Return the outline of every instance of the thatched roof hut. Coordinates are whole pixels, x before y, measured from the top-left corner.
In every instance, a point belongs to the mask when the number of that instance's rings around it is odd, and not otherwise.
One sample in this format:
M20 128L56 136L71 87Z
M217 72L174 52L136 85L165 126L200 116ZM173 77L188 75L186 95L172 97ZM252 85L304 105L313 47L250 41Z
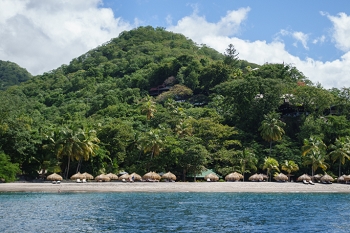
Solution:
M327 174L326 174L322 176L320 180L322 183L330 183L334 181L334 178Z
M48 178L45 179L52 181L59 181L63 180L62 176L61 176L58 174L54 173L52 174L46 177Z
M93 180L94 178L92 175L86 172L85 172L82 174L86 177L84 178L88 180Z
M98 181L102 181L107 182L111 180L107 175L103 174L100 175L95 177L95 180Z
M123 181L129 180L130 175L127 173L124 174L120 176L119 176L118 180Z
M81 172L79 172L75 174L70 177L71 180L84 179L86 179L86 176L85 175L80 173Z
M258 174L256 173L248 178L250 179L248 180L253 181L263 181L264 178L263 178L262 174Z
M345 181L345 175L343 175L339 177L338 176L337 181L339 183L344 183Z
M350 175L343 175L344 179L346 182L350 180Z
M168 173L163 174L161 178L164 179L171 180L175 181L176 180L176 176L172 173L170 172L166 172Z
M215 173L211 173L207 175L204 177L205 180L210 181L218 181L219 179L219 178Z
M149 172L145 174L142 178L145 180L154 180L159 181L161 178L161 176L155 172Z
M228 174L225 178L226 181L238 181L242 179L243 179L243 175L239 173L235 172Z
M310 181L311 179L312 178L308 175L306 174L302 174L304 175L299 176L297 180L297 181L301 181L305 180L306 181Z
M275 180L280 182L284 182L288 181L288 176L284 175L286 174L280 173L278 175L274 176L274 178Z
M142 179L142 178L139 174L135 173L133 173L129 176L134 177L134 181L141 181Z
M112 173L109 173L105 176L107 176L112 180L118 180L118 176L117 175Z

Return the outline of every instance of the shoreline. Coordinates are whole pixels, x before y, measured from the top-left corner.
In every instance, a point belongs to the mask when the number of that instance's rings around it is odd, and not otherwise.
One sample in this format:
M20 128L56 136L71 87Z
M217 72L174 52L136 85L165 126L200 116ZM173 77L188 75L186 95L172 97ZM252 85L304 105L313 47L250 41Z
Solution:
M280 183L278 182L153 182L137 182L133 183L113 182L92 182L82 183L63 182L59 184L45 183L31 183L27 182L23 183L18 182L10 183L0 183L0 193L13 192L32 192L55 193L103 192L221 192L244 193L350 193L350 185L337 183L327 184L315 183L315 185L305 184L297 182Z

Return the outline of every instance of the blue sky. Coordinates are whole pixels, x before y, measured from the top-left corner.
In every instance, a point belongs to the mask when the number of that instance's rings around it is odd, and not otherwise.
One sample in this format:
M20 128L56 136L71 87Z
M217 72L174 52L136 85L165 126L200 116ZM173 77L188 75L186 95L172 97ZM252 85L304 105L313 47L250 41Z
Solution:
M350 87L350 1L346 0L328 1L323 0L293 1L272 0L268 1L250 0L206 0L199 1L191 0L62 0L0 0L0 59L13 61L24 67L33 74L40 74L56 68L63 64L67 64L74 58L118 36L120 32L147 25L163 27L167 30L182 34L199 44L206 44L222 53L230 42L235 45L241 59L259 64L284 62L295 66L305 74L313 83L319 83L326 88L337 87Z

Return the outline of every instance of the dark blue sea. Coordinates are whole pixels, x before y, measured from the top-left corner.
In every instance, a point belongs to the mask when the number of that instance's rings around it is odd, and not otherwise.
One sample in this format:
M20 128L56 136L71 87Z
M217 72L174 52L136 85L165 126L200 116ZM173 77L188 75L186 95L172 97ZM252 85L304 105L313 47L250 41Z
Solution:
M53 194L43 193L0 193L0 232L138 232L289 232L350 232L350 194L331 194L327 193L307 194L297 193L293 194L239 193L57 193Z

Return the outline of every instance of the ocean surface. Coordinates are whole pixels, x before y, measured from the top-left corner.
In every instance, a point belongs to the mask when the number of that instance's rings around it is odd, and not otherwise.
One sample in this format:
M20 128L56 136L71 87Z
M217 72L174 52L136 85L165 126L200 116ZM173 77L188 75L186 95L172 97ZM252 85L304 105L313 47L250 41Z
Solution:
M0 232L138 232L274 232L350 232L350 194L310 193L210 193L54 193L0 193Z

